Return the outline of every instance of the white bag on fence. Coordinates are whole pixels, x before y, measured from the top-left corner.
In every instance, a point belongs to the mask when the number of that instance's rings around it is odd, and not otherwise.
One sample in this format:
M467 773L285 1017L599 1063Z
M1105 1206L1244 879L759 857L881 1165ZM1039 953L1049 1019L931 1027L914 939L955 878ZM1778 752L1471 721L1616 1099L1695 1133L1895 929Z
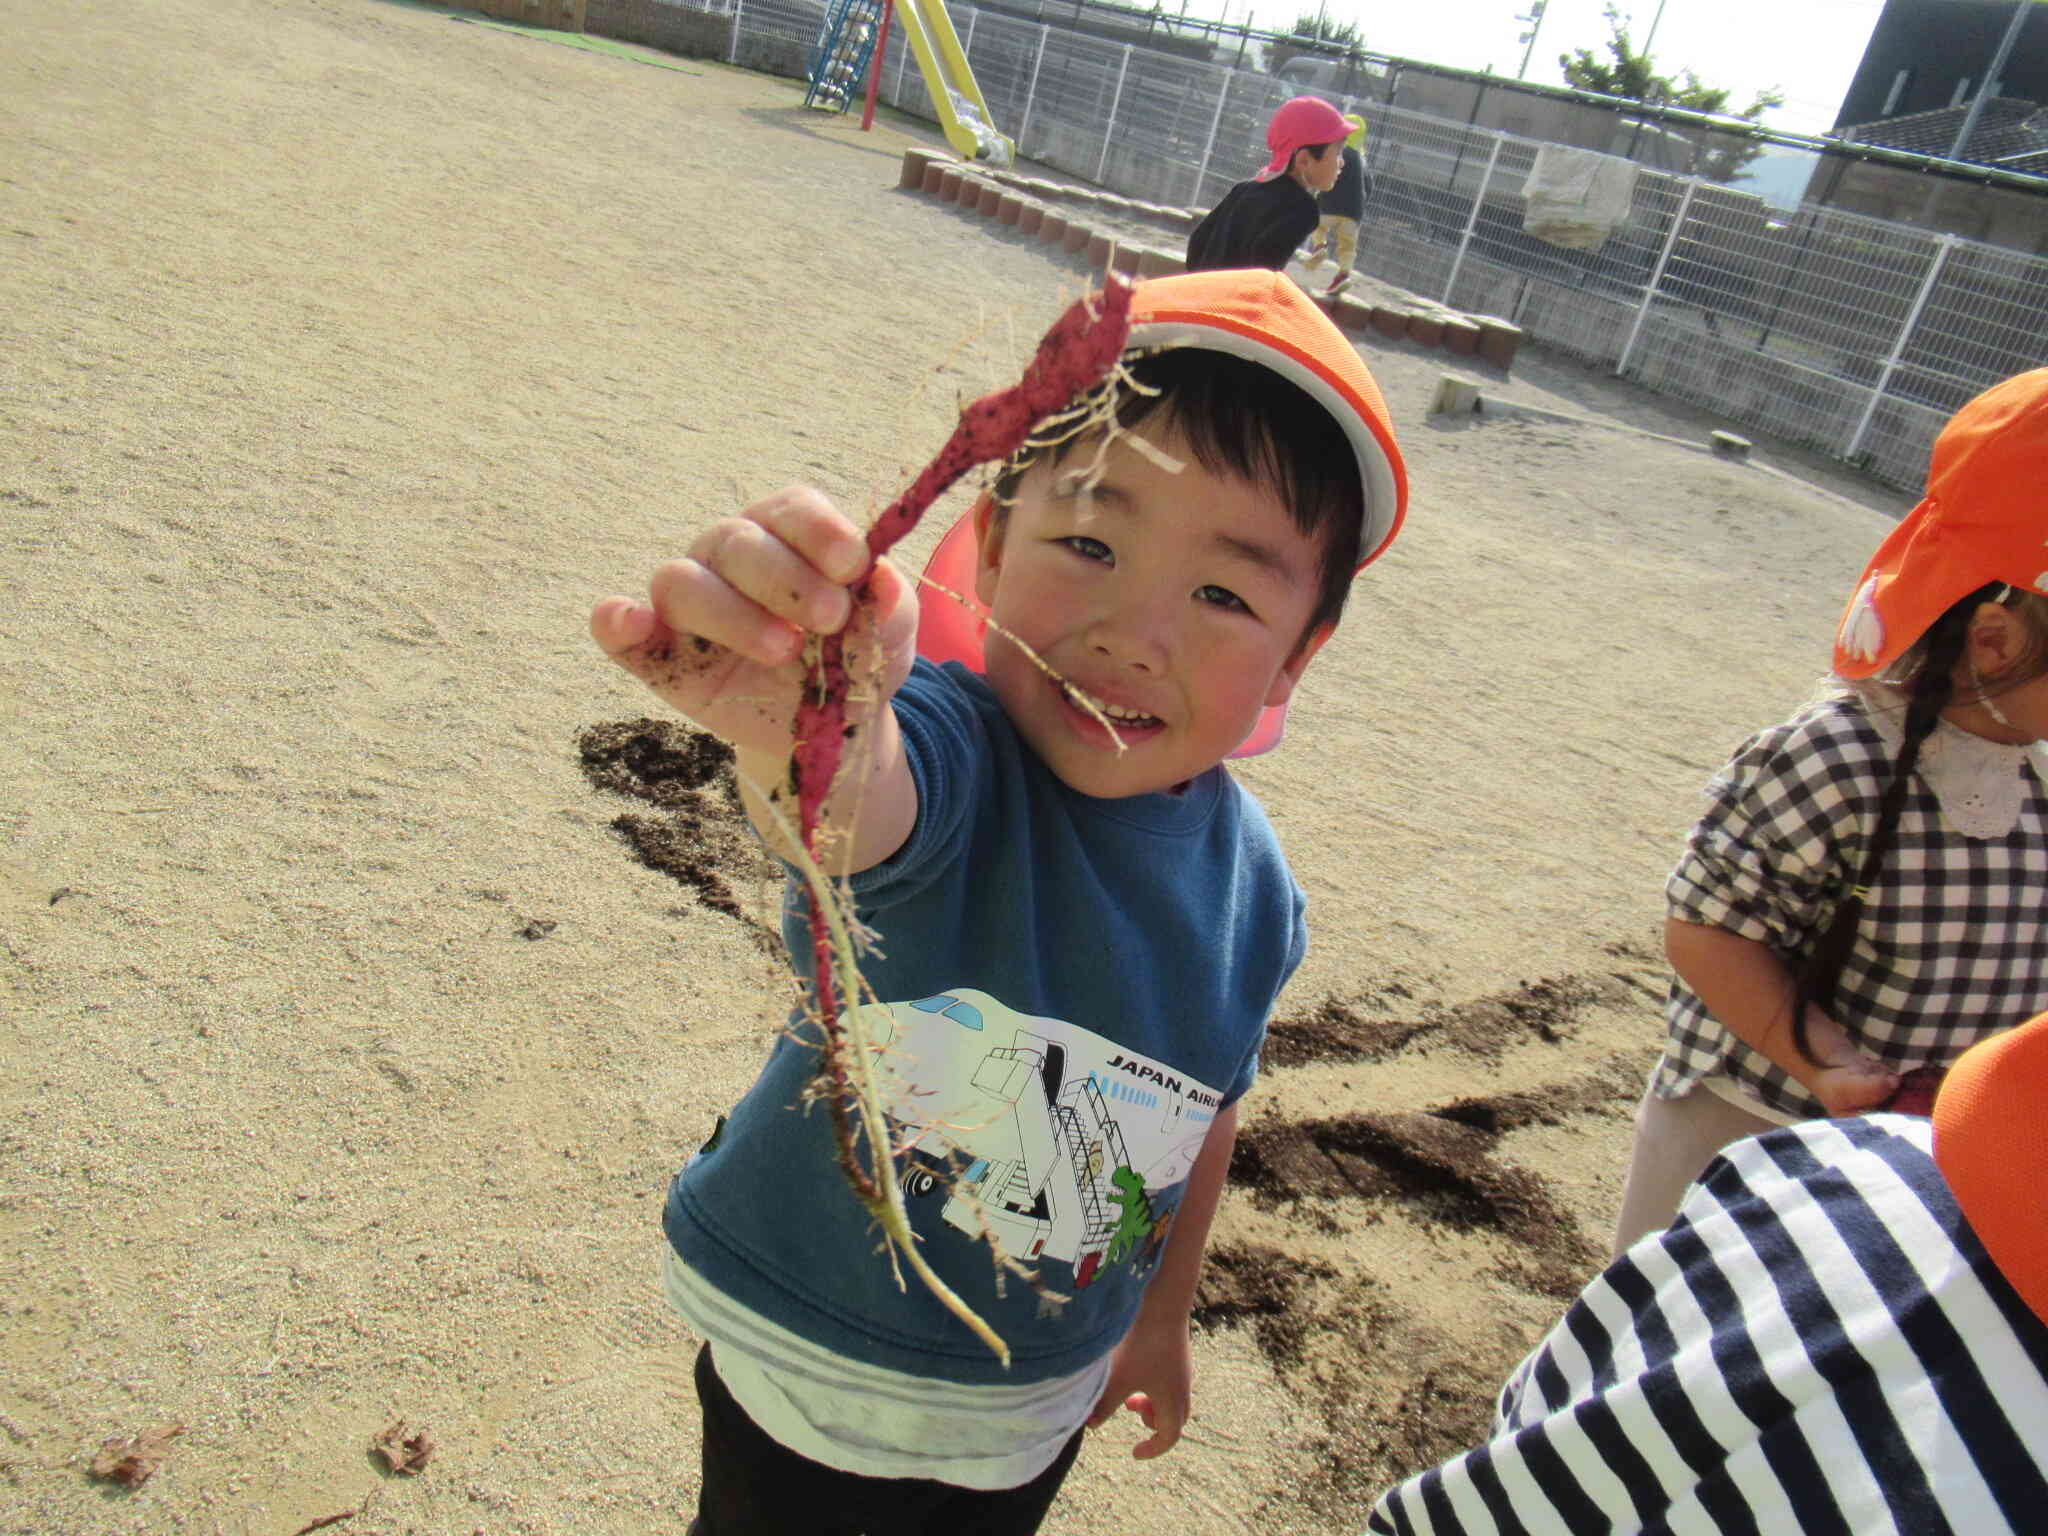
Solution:
M1011 148L1008 142L982 115L980 110L968 97L948 86L946 90L957 119L973 135L978 147L977 157L999 167L1011 166Z
M1567 249L1582 250L1597 247L1629 218L1637 169L1632 161L1590 150L1555 144L1540 145L1525 183L1525 231L1536 238Z

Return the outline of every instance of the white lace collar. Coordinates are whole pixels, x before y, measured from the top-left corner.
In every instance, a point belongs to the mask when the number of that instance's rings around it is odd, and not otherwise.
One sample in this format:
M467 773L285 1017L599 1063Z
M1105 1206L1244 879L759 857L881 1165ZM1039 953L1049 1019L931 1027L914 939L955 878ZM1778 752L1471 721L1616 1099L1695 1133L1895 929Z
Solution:
M1942 720L1923 745L1914 770L1937 799L1944 821L1956 832L1974 839L2004 837L2016 826L2028 794L2025 770L2030 770L2036 780L2048 786L2048 742L2014 745L1990 741ZM1862 701L1867 718L1894 754L1902 747L1905 701L1900 691L1884 683L1861 683L1849 690Z

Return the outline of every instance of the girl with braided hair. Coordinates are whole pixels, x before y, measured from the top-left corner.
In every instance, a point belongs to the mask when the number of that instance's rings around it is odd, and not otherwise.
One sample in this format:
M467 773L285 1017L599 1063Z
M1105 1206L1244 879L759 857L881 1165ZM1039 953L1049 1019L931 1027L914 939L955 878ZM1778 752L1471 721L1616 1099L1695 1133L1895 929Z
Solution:
M2048 368L2009 379L1964 406L1936 439L1926 495L1873 554L1838 627L1829 686L1795 716L1749 739L1706 787L1708 805L1667 885L1666 951L1675 973L1666 1008L1667 1042L1641 1106L1614 1251L1669 1223L1687 1186L1726 1144L1782 1124L1888 1108L1924 1111L1937 1075L1976 1041L2048 1010L2048 559Z

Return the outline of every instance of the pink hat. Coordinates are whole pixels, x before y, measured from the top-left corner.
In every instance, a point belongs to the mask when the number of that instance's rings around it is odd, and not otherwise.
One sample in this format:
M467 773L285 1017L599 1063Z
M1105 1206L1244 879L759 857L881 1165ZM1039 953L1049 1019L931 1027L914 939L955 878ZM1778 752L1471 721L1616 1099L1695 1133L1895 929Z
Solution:
M1358 571L1385 550L1404 521L1407 498L1405 467L1381 393L1354 345L1292 279L1268 269L1245 269L1181 274L1137 282L1132 295L1129 347L1191 346L1219 351L1261 364L1301 388L1336 419L1356 454L1364 504ZM959 661L982 672L985 613L932 595L921 603L916 650L932 662ZM925 566L925 577L972 602L978 561L975 508L969 508L946 534ZM1265 708L1248 738L1230 755L1241 758L1270 750L1282 737L1286 705Z
M1275 112L1267 127L1266 140L1273 157L1256 175L1255 180L1266 181L1288 172L1295 150L1346 140L1353 127L1334 106L1316 96L1300 96L1283 103Z

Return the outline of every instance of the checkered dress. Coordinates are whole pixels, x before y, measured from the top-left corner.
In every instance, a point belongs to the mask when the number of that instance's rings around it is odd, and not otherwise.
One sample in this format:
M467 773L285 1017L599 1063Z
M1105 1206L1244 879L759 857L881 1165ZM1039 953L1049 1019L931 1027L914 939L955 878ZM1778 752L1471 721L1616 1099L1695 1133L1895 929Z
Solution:
M1944 824L1938 799L1915 774L1890 854L1872 887L1838 984L1832 1014L1865 1049L1902 1071L1923 1065L1946 1066L1977 1040L2048 1010L2048 794L2030 768L2015 767L2028 781L2018 821L2004 836L1972 839ZM1823 930L1859 871L1895 756L1855 697L1836 695L1751 738L1706 786L1708 805L1666 887L1670 915L1760 941L1794 964ZM1817 1118L1826 1109L1787 1074L1725 1031L1682 980L1674 980L1666 1009L1668 1043L1651 1085L1659 1097L1680 1097L1710 1073L1724 1070L1750 1093L1786 1115Z
M1708 1166L1668 1230L1642 1238L1595 1279L1503 1387L1490 1441L1386 1492L1369 1515L1366 1531L1395 1536L1526 1536L1526 1532L1855 1533L1859 1536L2033 1536L2048 1524L2048 1328L2010 1287L1968 1225L1930 1155L1931 1123L1922 1117L1878 1115L1805 1123L1736 1142Z

